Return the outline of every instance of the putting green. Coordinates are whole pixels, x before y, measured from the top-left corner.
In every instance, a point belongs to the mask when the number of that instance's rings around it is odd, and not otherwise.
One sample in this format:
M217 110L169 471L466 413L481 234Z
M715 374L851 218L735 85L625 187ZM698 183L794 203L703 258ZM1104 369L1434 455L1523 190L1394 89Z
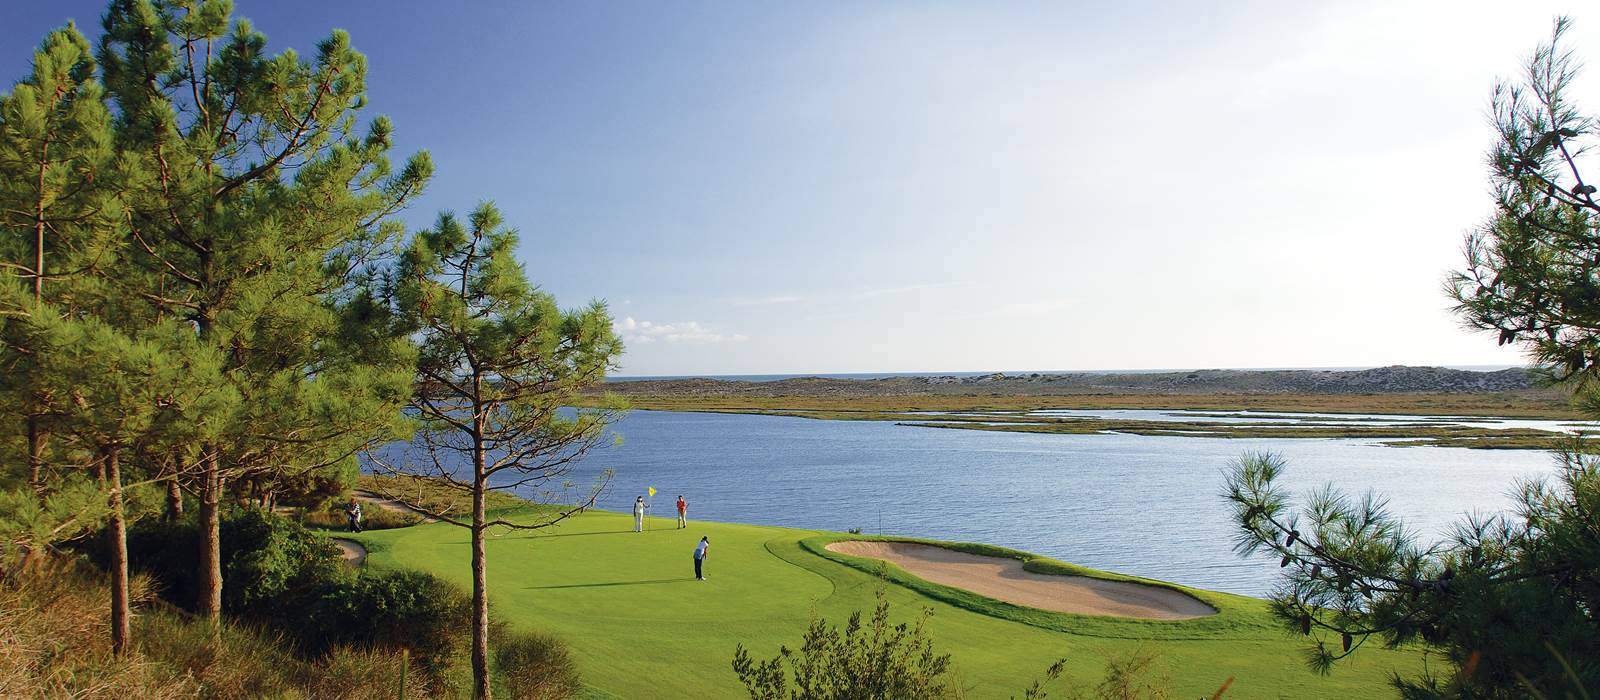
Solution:
M1389 672L1413 673L1423 663L1420 652L1386 650L1373 643L1323 677L1305 668L1300 651L1306 639L1288 635L1269 619L1264 601L1185 588L1220 610L1218 615L1187 621L1124 620L1051 613L1008 605L923 581L891 566L878 575L879 563L826 552L824 544L843 535L761 526L696 522L678 531L670 519L650 519L648 532L633 533L631 516L593 511L548 530L508 532L487 542L489 593L496 614L518 628L549 630L563 637L574 651L592 698L733 698L745 695L729 663L740 642L759 658L776 655L779 645L797 646L810 617L817 614L841 625L852 611L872 609L875 590L885 586L895 621L911 621L924 606L935 611L929 626L939 651L953 654L956 677L969 698L1014 697L1057 658L1069 658L1066 681L1090 687L1099 680L1107 656L1141 649L1155 653L1176 697L1209 696L1232 676L1226 698L1386 696ZM470 588L468 533L460 527L437 523L354 535L369 548L369 567L419 567ZM706 582L693 580L692 551L702 534L711 539ZM1042 567L1089 571L1041 559Z

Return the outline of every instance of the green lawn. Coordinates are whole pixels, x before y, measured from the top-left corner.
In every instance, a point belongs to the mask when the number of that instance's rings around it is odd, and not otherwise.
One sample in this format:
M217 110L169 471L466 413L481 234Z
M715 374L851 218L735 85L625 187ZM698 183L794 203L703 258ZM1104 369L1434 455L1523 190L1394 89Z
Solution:
M852 610L870 610L877 587L886 586L896 620L911 620L923 606L935 610L930 628L941 651L953 654L958 679L971 698L1013 697L1056 658L1069 657L1068 679L1083 683L1098 679L1106 655L1142 648L1158 653L1177 697L1208 697L1229 677L1236 679L1225 697L1366 697L1391 695L1384 682L1392 668L1408 674L1421 666L1421 653L1385 650L1372 643L1324 677L1307 671L1300 658L1304 638L1287 636L1269 621L1262 601L1217 593L1197 593L1221 611L1218 616L1182 622L1145 622L1047 613L999 604L921 581L897 569L885 580L863 561L818 551L830 533L746 525L693 522L687 530L674 530L670 519L650 519L651 531L633 533L631 515L592 512L541 533L510 532L487 543L490 595L496 614L517 627L552 631L564 637L577 657L593 698L740 697L743 691L729 664L736 644L742 642L760 658L775 654L780 644L795 646L812 614L841 623ZM470 588L467 531L440 523L357 535L371 550L369 567L421 567ZM708 535L712 544L705 583L692 579L692 550L701 535ZM1040 559L1029 568L1062 568L1062 564Z

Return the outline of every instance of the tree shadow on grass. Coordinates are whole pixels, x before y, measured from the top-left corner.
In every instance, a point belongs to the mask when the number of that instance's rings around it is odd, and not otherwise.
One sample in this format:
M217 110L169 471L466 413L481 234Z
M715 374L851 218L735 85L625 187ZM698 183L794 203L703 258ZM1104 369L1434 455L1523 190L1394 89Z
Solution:
M486 537L486 541L514 540L536 540L540 539L579 536L604 535L614 535L627 533L638 534L644 534L652 531L644 531L644 533L635 533L631 530L620 530L616 531L577 532L569 533L537 533L510 535L490 535ZM456 544L467 545L471 543L470 539L449 542L445 544Z
M509 537L504 539L535 539L565 537L597 535L638 534L644 534L651 531L645 531L641 533L635 533L632 529L627 530L559 533L542 533L534 532L524 535Z
M662 584L694 581L694 577L682 577L684 578L663 579L601 583L575 584L540 586L530 586L525 588L532 590L567 589L576 588L605 587Z

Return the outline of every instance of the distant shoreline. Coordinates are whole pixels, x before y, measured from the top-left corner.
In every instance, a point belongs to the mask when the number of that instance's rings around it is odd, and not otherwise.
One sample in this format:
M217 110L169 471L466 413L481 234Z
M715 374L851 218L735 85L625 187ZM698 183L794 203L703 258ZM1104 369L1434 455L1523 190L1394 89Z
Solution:
M1553 449L1571 439L1562 429L1506 429L1418 420L1406 424L1305 426L1292 416L1244 425L1221 423L1197 415L1179 421L1120 416L1086 417L1040 416L1032 412L1049 409L1205 411L1269 413L1370 414L1572 420L1583 420L1562 389L1544 386L1524 367L1487 371L1450 368L1393 366L1358 370L1199 370L1184 372L1026 374L916 375L863 378L798 377L766 380L709 378L618 380L593 389L585 400L598 405L601 393L621 395L634 409L774 415L816 419L890 421L919 427L1016 432L1080 434L1120 433L1238 438L1367 438L1398 446L1445 446L1487 449Z
M1357 365L1357 366L1207 368L1201 369L1179 368L1112 369L1096 370L1011 370L955 371L755 373L751 374L682 374L660 375L620 375L606 378L606 382L666 381L700 379L730 381L766 382L808 378L868 380L925 377L974 377L1000 374L1008 376L1043 375L1108 375L1131 374L1169 374L1205 371L1256 372L1349 372L1384 368L1380 365ZM1509 369L1530 369L1526 365L1439 365L1431 367L1469 372L1494 372ZM1402 364L1389 367L1407 367Z
M1271 395L1520 394L1544 400L1563 398L1561 390L1543 387L1527 368L1508 368L1490 371L1399 365L1355 370L1233 370L1206 369L1170 372L1127 372L919 374L854 377L803 376L795 377L714 378L710 377L629 379L619 377L603 385L604 390L635 396L695 398L827 396L833 398L877 398L893 396L1034 396Z

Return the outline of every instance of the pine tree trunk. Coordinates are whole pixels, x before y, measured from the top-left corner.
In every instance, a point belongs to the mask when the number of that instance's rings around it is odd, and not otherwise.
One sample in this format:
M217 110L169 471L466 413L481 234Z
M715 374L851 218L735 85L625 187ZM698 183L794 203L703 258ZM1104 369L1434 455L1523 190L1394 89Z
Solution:
M40 428L39 416L30 412L26 419L26 434L28 458L28 482L31 489L42 499L44 494L43 469L44 437Z
M49 163L48 156L50 142L46 140L41 146L37 180L34 223L35 232L35 260L33 280L33 291L36 311L42 309L42 299L45 276L45 240L46 222L45 211L46 195L45 191L46 177Z
M201 543L200 548L197 613L210 623L214 637L220 634L222 583L220 559L220 509L221 487L217 464L219 457L215 450L208 448L204 462L199 509Z
M119 460L119 448L113 447L106 450L105 467L109 489L109 498L111 514L108 535L110 539L111 561L111 629L113 654L120 656L126 652L130 636L130 612L127 543Z
M201 497L199 507L199 524L201 544L197 575L198 590L197 611L201 618L209 622L213 640L220 640L222 597L222 580L220 556L220 503L222 486L220 472L221 451L214 445L206 445L202 451ZM214 341L215 325L214 311L205 303L198 310L197 329L201 340L209 343ZM200 254L199 275L204 289L211 285L213 258L207 251ZM212 241L208 238L203 241L203 250L211 250Z
M45 276L45 178L48 165L49 140L41 146L37 181L35 219L35 259L33 280L34 314L42 313L42 301ZM27 438L29 477L29 486L43 499L42 471L44 442L40 433L39 416L31 411L27 417Z
M164 479L166 492L164 516L166 520L173 522L180 521L183 515L184 507L182 492L177 479L182 470L182 456L175 456L170 474Z
M480 422L480 432L474 438L474 466L475 476L473 497L472 545L473 595L473 639L472 662L475 685L475 697L484 700L491 698L488 667L488 606L486 584L486 566L484 544L485 500L486 482Z

